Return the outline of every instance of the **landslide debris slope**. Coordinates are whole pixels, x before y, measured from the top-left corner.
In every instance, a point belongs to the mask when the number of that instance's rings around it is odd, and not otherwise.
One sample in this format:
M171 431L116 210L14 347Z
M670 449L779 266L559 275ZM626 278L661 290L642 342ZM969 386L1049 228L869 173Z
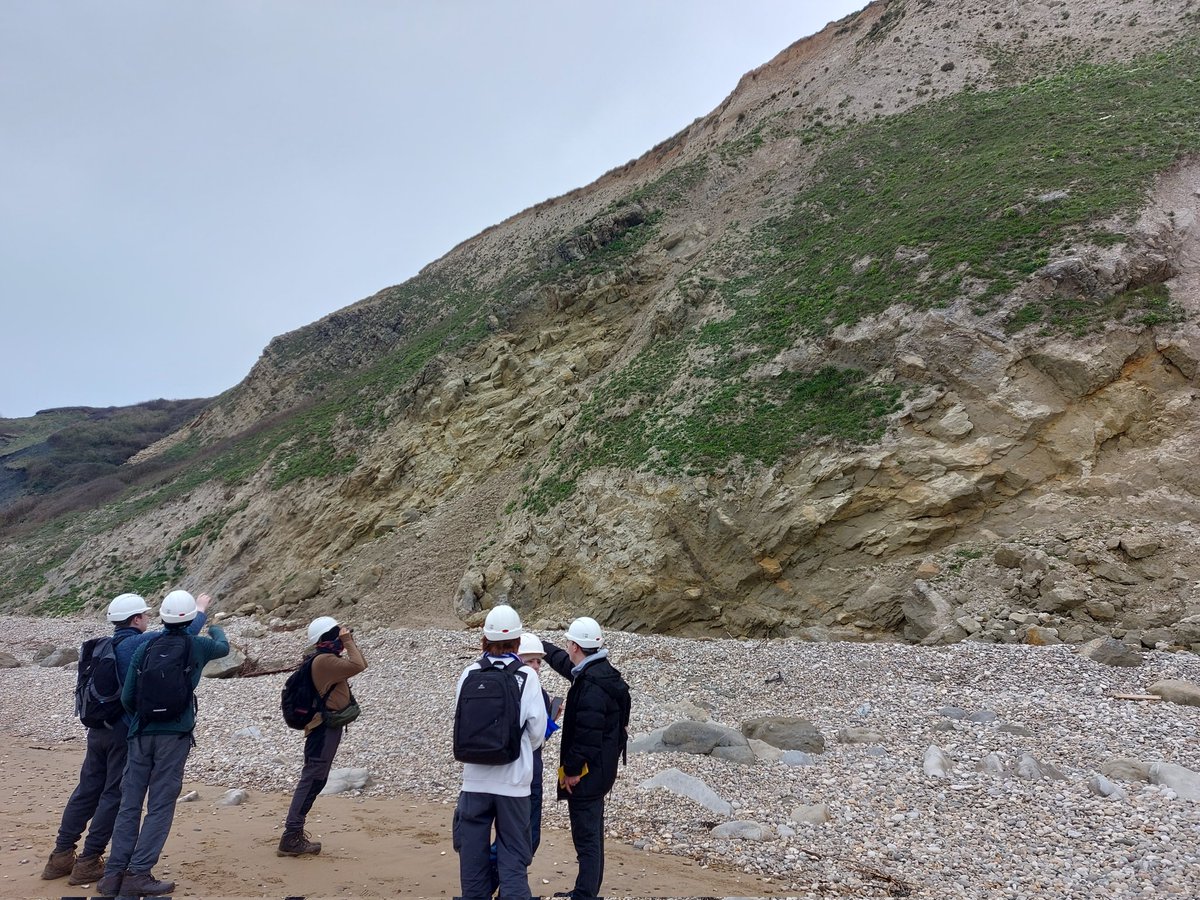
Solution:
M9 527L0 546L0 597L7 606L58 612L93 607L120 589L156 590L176 580L213 590L233 609L299 618L349 607L365 621L452 624L505 600L533 618L560 619L585 609L609 626L696 635L799 635L864 639L1080 641L1102 633L1181 646L1197 643L1197 370L1200 365L1200 263L1196 219L1200 188L1200 7L1194 2L895 0L875 3L795 44L744 77L719 109L593 184L525 211L465 242L409 280L271 342L250 374L187 426L132 460L161 474L115 501L61 522Z

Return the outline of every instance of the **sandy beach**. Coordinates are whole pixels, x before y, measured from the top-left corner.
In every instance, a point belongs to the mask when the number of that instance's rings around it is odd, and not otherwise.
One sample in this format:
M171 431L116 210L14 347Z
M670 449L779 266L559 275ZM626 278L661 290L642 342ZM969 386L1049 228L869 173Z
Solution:
M226 789L188 780L184 791L198 790L200 800L178 804L174 826L156 875L179 882L175 898L244 898L449 897L458 894L457 858L450 844L451 805L414 798L322 796L310 818L310 833L324 844L320 857L294 859L276 857L275 849L289 796L253 791L247 803L233 808L215 805ZM65 879L44 882L39 876L54 839L62 806L74 785L83 749L75 741L53 746L35 744L2 731L4 748L0 755L7 801L0 811L0 898L55 898L88 895L89 887L70 887ZM705 868L682 857L651 855L617 841L607 842L605 890L610 897L644 896L751 895L769 890L769 884L751 875ZM548 894L571 887L575 870L569 832L551 828L547 832L530 872L531 890Z

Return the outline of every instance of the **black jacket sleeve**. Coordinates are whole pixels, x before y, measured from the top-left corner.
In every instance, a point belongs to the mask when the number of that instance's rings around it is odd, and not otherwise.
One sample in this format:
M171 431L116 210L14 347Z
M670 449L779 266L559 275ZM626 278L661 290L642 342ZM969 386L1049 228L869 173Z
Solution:
M545 660L558 674L569 682L573 681L572 671L573 665L567 652L548 641L542 641L545 652Z

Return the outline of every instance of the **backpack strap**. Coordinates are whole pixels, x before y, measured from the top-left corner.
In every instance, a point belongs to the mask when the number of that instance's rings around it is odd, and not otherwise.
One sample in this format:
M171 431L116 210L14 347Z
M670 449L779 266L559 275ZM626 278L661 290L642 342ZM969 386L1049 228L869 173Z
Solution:
M309 677L312 682L315 691L316 686L312 671L315 660L320 654L327 653L338 655L331 650L317 650L308 657L309 671ZM320 711L327 712L326 703L329 697L332 693L338 682L334 681L323 694L318 694L318 699ZM353 703L353 696L351 693L351 699Z
M518 658L507 663L504 667L509 672L514 675L518 683L519 694L523 694L524 689L527 679L527 675L519 670L526 664Z
M486 654L483 654L477 662L481 669L488 668L501 668L513 674L518 683L519 693L523 693L524 687L527 680L527 675L519 670L526 665L519 657L505 662L495 661Z
M114 660L116 660L115 652L118 646L124 641L132 635L124 634L117 637L111 637L111 643L114 653ZM116 670L116 674L118 685L123 687L125 673L117 660Z

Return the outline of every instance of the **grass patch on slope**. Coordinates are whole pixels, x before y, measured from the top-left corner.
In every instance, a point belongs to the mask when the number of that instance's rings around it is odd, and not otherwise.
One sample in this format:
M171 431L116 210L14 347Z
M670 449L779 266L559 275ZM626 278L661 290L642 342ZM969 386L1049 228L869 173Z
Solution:
M924 310L968 297L979 315L993 310L1002 297L1048 262L1054 249L1080 241L1113 244L1123 238L1096 225L1139 207L1153 178L1183 156L1200 150L1200 55L1193 39L1173 49L1126 65L1084 66L1036 82L988 93L966 92L899 116L841 130L816 164L813 183L798 193L789 211L751 231L749 253L728 263L744 273L720 286L732 316L648 347L584 406L578 439L558 447L526 496L526 507L541 512L570 495L582 475L603 465L668 474L718 471L734 459L768 465L826 437L862 442L876 439L901 393L898 385L874 383L864 371L829 369L764 377L757 369L802 338L819 337L900 304ZM1162 287L1150 286L1097 304L1066 300L1016 314L1025 324L1042 320L1049 329L1079 334L1117 318L1152 324L1175 316Z
M759 255L751 273L727 285L727 295L737 314L708 334L714 343L749 334L775 348L785 347L799 334L819 335L901 303L917 308L938 307L968 295L981 313L1048 261L1052 249L1095 236L1096 222L1136 209L1154 177L1182 156L1200 150L1200 82L1193 76L1200 62L1194 42L1128 66L1087 66L1025 86L988 93L968 92L897 117L852 130L820 161L818 182L797 197L792 212L761 227L753 236ZM1069 331L1077 318L1067 311L1057 317ZM741 291L747 286L757 291L751 299Z
M1066 332L1077 338L1102 327L1108 322L1119 321L1149 326L1180 321L1184 313L1171 301L1168 289L1162 284L1153 284L1095 300L1070 297L1058 298L1053 305L1037 300L1024 305L1006 322L1006 331L1013 333L1040 322L1039 335L1048 336Z

